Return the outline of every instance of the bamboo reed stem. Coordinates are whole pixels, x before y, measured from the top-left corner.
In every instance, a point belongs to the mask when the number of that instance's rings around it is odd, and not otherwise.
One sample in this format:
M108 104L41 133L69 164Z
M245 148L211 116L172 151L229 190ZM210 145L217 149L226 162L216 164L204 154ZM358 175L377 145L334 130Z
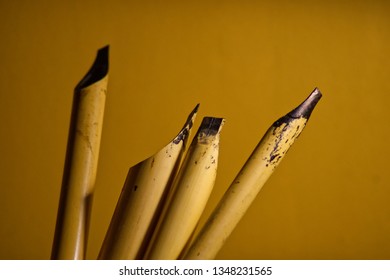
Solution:
M279 119L270 127L224 195L184 257L184 259L214 259L221 248L249 207L252 203L263 186L284 157L291 146L298 137L304 128L316 104L322 96L319 90L315 89L305 101L289 113Z
M181 168L175 180L173 187L173 193L165 208L145 257L147 259L177 259L194 231L196 226L205 207L215 182L217 170L219 147L220 132L224 123L224 119L220 118L205 117L201 125L190 146Z
M139 163L130 169L104 241L98 259L138 259L142 257L152 233L164 200L172 180L181 161L199 105L197 105L188 118L183 128L171 142L155 154L147 159Z
M76 87L74 92L72 112L66 157L60 199L51 259L84 259L86 254L87 241L92 198L94 191L98 161L102 128L107 87L108 77L108 45L98 51L96 58L91 68Z

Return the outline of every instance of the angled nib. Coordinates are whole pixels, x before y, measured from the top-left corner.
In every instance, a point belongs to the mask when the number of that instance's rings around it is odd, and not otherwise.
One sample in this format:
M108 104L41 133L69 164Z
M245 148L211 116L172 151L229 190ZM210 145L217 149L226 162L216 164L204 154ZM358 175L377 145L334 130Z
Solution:
M108 45L98 50L97 55L93 64L90 69L80 82L78 84L75 89L75 91L78 91L83 88L87 87L103 78L107 75L109 66L109 47Z
M184 141L185 144L186 142L190 131L192 127L200 105L198 103L189 115L183 127L179 133L175 138L173 141L174 144L178 144L180 141Z
M315 88L312 92L300 105L290 112L288 114L289 117L294 118L299 118L303 117L307 119L309 119L310 116L316 105L320 99L321 99L322 95L318 88Z

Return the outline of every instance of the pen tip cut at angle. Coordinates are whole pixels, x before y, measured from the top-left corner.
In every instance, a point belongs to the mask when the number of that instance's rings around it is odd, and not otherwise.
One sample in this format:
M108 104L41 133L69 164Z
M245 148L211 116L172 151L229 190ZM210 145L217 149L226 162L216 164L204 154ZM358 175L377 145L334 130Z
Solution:
M183 258L186 259L214 259L215 257L248 209L262 188L300 134L304 128L311 113L321 97L321 93L318 89L314 89L307 99L294 109L273 123L264 135L221 199L192 243Z
M189 114L187 119L182 129L173 141L175 142L173 143L178 143L183 140L187 140L183 142L185 146L190 135L189 135L194 123L200 104L197 104L190 114Z
M316 105L321 98L322 94L318 88L315 88L309 96L297 107L289 113L287 115L293 118L299 118L303 117L307 119L309 119L310 116Z
M145 259L177 259L190 241L206 205L215 182L217 171L219 148L219 136L224 123L224 118L205 117L202 122L190 146L177 175L174 180L171 193L165 205L152 239L146 252Z
M96 178L102 130L108 79L108 45L98 51L95 59L90 69L77 85L74 90L72 111L68 139L68 144L66 153L65 164L55 231L52 249L52 259L84 259L86 255L86 251L91 210Z
M95 60L93 64L90 69L80 82L77 85L75 89L76 91L85 88L102 79L108 74L109 66L109 45L108 45L98 50Z
M173 140L154 154L148 158L131 167L129 171L116 207L100 251L98 259L139 259L143 257L145 251L155 227L163 205L170 190L172 181L178 170L188 142L192 126L198 111L199 105L197 105L189 115L183 127Z

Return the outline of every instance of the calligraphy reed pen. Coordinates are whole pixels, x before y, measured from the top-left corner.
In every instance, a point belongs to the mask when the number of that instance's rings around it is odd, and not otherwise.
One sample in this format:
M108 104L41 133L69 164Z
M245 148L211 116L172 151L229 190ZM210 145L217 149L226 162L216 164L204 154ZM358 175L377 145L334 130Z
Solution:
M184 126L175 138L167 145L155 154L147 159L130 168L108 230L98 257L100 259L140 259L143 255L156 223L165 198L182 159L194 120L196 116L199 105L197 105L188 118Z
M158 259L162 260L171 259L177 259L191 237L198 223L214 185L217 173L220 133L224 123L224 118L205 117L202 122L191 144L177 176L173 184L173 194L169 199L159 221L155 232L149 247L145 256L146 259Z
M304 128L315 106L322 96L319 90L316 88L303 103L290 112L273 123L261 140L230 186L205 224L184 257L184 259L214 259L221 248L249 207L265 183L284 157L287 152Z
M61 192L51 259L85 259L86 251L91 206L95 183L98 161L105 103L108 78L108 56L109 46L99 49L96 58L91 68L75 88L74 92L72 112Z

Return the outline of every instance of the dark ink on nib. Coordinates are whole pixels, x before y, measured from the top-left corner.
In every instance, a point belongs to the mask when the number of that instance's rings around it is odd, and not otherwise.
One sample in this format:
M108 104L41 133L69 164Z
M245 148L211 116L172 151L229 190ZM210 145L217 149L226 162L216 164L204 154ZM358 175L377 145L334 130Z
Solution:
M299 118L303 117L307 119L309 119L310 116L316 105L320 99L321 99L322 95L319 89L315 88L309 96L300 105L290 112L287 114L292 118Z
M90 69L80 82L78 84L75 89L75 91L81 90L83 88L87 87L92 84L100 80L106 76L108 72L109 66L109 47L108 45L98 50L95 60L93 64Z

